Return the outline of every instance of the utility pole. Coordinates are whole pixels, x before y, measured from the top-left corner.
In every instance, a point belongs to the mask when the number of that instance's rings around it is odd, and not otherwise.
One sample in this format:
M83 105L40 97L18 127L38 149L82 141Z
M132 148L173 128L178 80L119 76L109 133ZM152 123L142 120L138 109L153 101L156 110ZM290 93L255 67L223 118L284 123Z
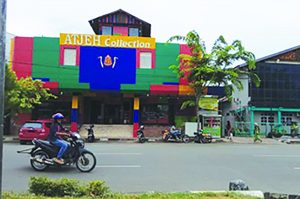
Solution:
M4 98L5 78L5 47L6 39L5 41L6 29L6 0L0 0L0 199L2 198L2 174L3 146L3 142L4 122Z

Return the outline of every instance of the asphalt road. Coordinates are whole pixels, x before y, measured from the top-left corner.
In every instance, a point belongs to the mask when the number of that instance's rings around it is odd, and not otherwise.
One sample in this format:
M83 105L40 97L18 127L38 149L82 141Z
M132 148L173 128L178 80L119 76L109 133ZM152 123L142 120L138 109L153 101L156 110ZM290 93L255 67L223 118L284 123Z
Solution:
M87 148L94 152L97 158L97 167L91 173L80 173L75 167L51 168L44 172L37 172L32 169L29 162L29 155L15 153L18 150L30 147L32 145L23 145L7 143L4 146L3 169L3 191L9 191L26 192L28 188L28 183L30 176L47 176L53 178L67 177L82 180L80 181L101 180L105 180L113 192L147 192L151 191L168 192L175 192L203 190L228 190L229 181L236 179L242 179L249 186L251 190L256 190L294 194L300 194L300 145L296 145L281 144L277 145L263 144L226 144L222 143L210 144L204 144L148 143L143 144L133 143L97 143L87 144Z

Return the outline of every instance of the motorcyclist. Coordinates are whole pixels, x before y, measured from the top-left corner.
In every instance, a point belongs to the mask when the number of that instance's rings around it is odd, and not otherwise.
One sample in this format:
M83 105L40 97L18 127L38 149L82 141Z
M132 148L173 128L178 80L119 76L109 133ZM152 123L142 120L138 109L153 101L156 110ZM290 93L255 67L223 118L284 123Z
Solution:
M60 136L68 136L69 134L65 132L62 131L66 131L65 130L61 123L64 117L61 113L57 113L52 116L53 120L53 122L50 127L50 132L48 138L49 141L60 148L59 153L58 151L57 157L53 158L53 162L54 161L59 164L64 164L64 159L63 161L62 157L64 153L67 149L69 147L69 143L60 138Z
M170 128L170 132L175 139L177 140L180 133L181 132L177 129L176 128L174 125Z

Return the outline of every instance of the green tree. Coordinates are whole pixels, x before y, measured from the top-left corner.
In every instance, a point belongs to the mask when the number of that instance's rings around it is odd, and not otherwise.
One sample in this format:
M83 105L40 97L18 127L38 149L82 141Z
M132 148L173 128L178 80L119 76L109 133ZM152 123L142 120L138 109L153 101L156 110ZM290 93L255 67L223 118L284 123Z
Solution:
M239 90L244 89L240 78L243 76L248 76L257 87L260 85L260 78L252 71L256 68L256 63L254 54L245 50L240 40L236 40L231 44L227 43L223 36L219 36L212 48L211 52L207 52L204 41L200 38L198 32L192 31L185 36L172 36L167 42L178 41L182 41L186 43L190 49L190 55L183 54L179 55L180 65L171 65L169 68L176 72L179 76L187 79L190 87L194 90L195 96L195 101L191 100L186 101L182 104L182 108L189 106L195 106L196 115L199 111L199 100L205 93L206 88L211 85L220 86L224 86L227 98L230 100L235 88ZM237 61L243 61L247 63L247 67L233 67L233 64L237 63ZM199 130L199 123L200 125L199 117L197 117L197 130Z
M17 113L30 112L35 106L40 104L44 101L50 98L56 98L56 96L50 93L48 89L43 87L43 82L39 80L34 80L30 77L22 78L18 80L14 71L6 64L5 85L5 97L4 101L5 105L5 117L11 116L10 117L12 120Z

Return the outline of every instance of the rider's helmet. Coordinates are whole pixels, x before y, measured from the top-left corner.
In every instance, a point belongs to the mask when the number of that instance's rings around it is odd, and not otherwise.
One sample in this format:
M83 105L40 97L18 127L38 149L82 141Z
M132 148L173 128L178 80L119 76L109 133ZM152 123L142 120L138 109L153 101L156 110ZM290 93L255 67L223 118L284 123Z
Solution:
M177 128L173 125L171 128L171 130L175 130Z
M144 125L141 125L140 128L142 131L144 129Z
M57 114L52 115L52 117L54 120L63 119L64 118L63 114L59 113L55 113Z

